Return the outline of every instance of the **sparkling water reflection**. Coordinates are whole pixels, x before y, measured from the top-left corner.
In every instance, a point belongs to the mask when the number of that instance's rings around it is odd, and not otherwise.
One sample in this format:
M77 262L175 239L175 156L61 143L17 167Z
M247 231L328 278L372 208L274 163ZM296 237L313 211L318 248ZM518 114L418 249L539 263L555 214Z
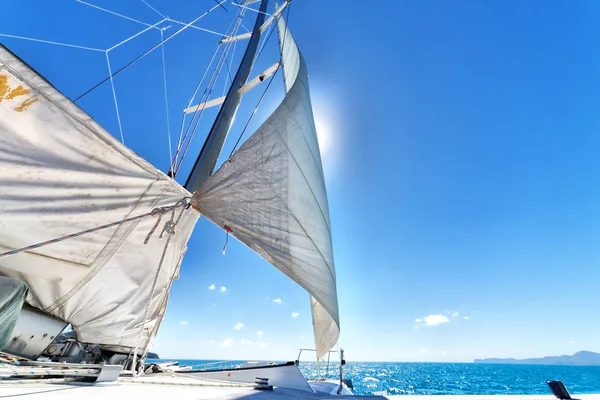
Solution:
M600 393L600 367L533 365L509 365L458 363L399 363L377 362L348 362L344 369L345 377L352 380L355 394L366 395L370 394L385 395L478 394L551 394L545 382L550 379L562 380L572 394ZM177 360L183 366L192 365L194 369L231 368L245 361L195 360ZM319 377L317 362L301 362L300 367L304 375L311 380ZM326 378L338 379L338 366L332 362ZM321 378L325 377L326 368L321 364Z

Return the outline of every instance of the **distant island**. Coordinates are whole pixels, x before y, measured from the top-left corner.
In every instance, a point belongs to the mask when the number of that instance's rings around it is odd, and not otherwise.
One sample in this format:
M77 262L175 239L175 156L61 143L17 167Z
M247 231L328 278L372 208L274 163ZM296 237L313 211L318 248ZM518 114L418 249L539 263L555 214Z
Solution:
M600 366L600 353L588 351L580 351L572 355L550 356L539 358L518 359L510 358L504 358L506 359L495 358L475 359L473 363L500 364L526 364L549 365L569 365L592 366Z
M147 358L150 359L160 359L159 355L157 353L149 352L148 351L146 359Z

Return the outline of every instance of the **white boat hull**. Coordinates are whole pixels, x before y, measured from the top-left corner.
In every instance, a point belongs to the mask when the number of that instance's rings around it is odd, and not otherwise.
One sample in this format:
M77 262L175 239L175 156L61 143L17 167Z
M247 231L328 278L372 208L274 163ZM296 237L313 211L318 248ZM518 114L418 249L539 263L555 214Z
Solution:
M311 386L295 364L291 362L284 364L267 365L252 367L237 368L217 370L201 371L182 371L176 373L190 377L194 377L224 381L248 383L254 383L256 378L268 378L268 382L271 386L307 391L315 394L315 390Z

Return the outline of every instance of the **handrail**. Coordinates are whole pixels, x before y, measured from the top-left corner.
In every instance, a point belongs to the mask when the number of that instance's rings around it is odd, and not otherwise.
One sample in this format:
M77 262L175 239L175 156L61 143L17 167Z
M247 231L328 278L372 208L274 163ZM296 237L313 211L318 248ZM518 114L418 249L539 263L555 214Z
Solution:
M345 365L345 361L343 357L343 349L338 350L328 350L328 354L325 377L324 379L327 379L329 369L330 359L330 353L340 353L340 390L341 388L341 384L343 381L343 365ZM295 362L296 365L299 366L300 358L303 351L307 351L316 352L316 349L299 348L299 353ZM318 372L319 380L321 380L320 375L320 368L321 368L320 364L319 359L317 359L318 365Z

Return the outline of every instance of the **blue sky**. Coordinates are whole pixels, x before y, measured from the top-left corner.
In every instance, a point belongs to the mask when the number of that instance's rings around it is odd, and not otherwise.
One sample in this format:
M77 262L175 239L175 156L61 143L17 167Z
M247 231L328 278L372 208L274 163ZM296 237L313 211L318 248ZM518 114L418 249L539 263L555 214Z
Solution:
M600 135L600 49L600 4L593 1L564 2L554 1L400 1L381 3L294 0L288 21L308 64L330 202L342 329L341 344L350 360L435 361L468 361L480 357L527 357L571 353L582 349L600 351L599 333L600 231ZM288 278L233 239L223 257L224 232L203 219L197 225L178 281L174 283L167 314L153 348L163 357L219 359L294 359L298 347L313 347L308 295ZM4 4L5 20L0 32L106 49L145 27L69 0L54 5L40 0L26 0ZM164 171L169 164L160 54L155 52L115 79L126 144ZM3 42L73 99L108 74L103 53L2 38ZM179 131L180 115L219 37L197 31L186 31L166 45L172 137ZM78 103L114 135L119 136L109 85L104 85ZM181 1L177 6L166 0L147 1L168 16L188 22L215 4L212 0ZM96 4L152 24L162 18L140 1L95 0ZM122 65L157 41L159 33L152 30L110 53L113 65ZM236 8L229 2L204 18L198 26L224 31ZM261 92L259 88L245 99L225 149L227 155ZM250 129L254 129L282 97L282 85L277 82ZM274 37L254 70L259 72L278 59ZM189 151L197 155L208 127L205 123ZM192 155L182 169L190 169Z

